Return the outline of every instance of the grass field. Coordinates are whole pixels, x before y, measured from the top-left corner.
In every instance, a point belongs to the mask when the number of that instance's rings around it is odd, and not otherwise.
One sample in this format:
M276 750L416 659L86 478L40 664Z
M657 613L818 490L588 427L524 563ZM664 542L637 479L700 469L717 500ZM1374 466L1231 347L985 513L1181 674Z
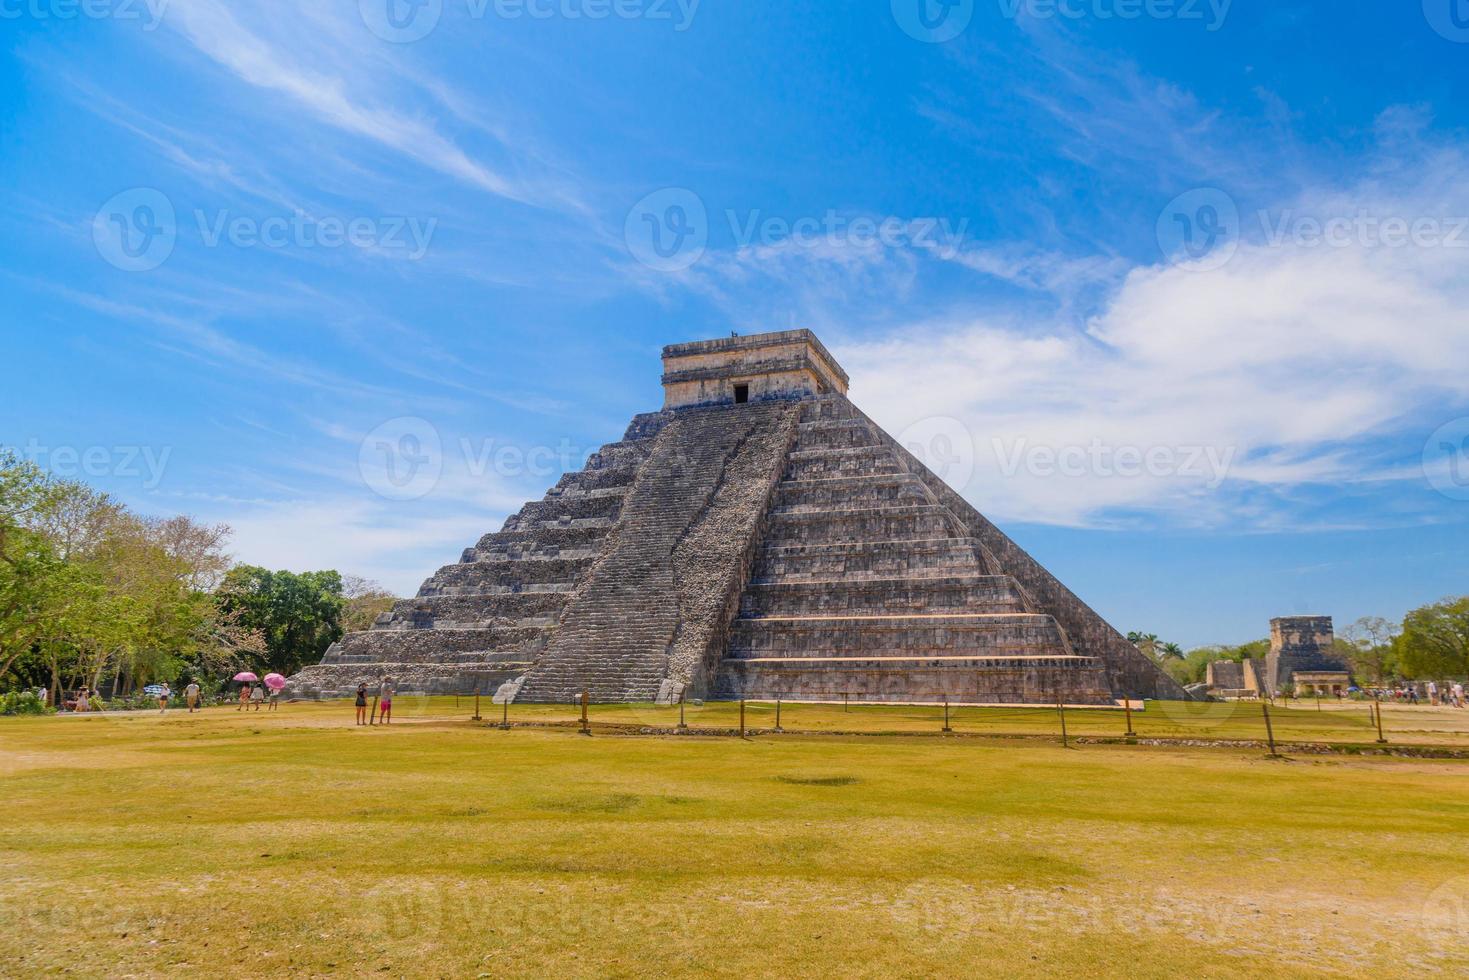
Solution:
M1084 744L1067 750L1045 739L915 737L934 728L934 709L798 707L785 725L915 732L891 737L798 736L735 738L626 737L537 727L502 732L463 720L473 704L403 699L393 728L355 729L346 705L287 705L279 712L0 719L0 937L0 974L148 975L199 970L225 975L630 976L695 973L719 976L1463 976L1469 964L1469 761L1317 754L1273 762L1257 749ZM1387 708L1393 744L1467 745L1461 713ZM1283 712L1287 735L1368 743L1365 707ZM1177 726L1186 737L1258 737L1256 717L1168 718L1153 706L1133 721L1144 736ZM1055 712L988 713L955 713L959 730L1054 731ZM670 724L669 709L593 707L594 724ZM1075 711L1068 724L1119 734L1119 714ZM738 716L733 705L706 705L688 723L716 727ZM573 709L513 709L525 719L571 720Z

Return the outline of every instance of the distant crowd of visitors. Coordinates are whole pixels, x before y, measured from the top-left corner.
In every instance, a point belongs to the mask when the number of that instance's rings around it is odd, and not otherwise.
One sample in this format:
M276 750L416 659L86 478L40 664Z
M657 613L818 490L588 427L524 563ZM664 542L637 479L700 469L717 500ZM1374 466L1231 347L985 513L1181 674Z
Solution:
M368 725L376 722L391 723L395 685L391 678L385 677L376 690L374 710L369 714L370 687L366 682L358 685L355 702L357 725ZM244 683L237 696L237 711L262 710L273 711L278 710L281 692L262 683ZM100 690L82 687L63 700L61 707L66 711L82 713L105 710L106 702ZM191 681L183 690L183 698L189 714L203 709L203 696L199 683ZM160 713L166 712L174 695L169 685L165 683L148 688L157 702ZM43 704L49 704L50 693L45 687L39 687L34 691Z
M1369 688L1364 692L1370 696L1383 700L1412 704L1421 704L1425 698L1430 705L1460 708L1465 708L1465 690L1462 682L1454 681L1446 681L1441 683L1431 680L1423 684L1408 684L1379 688Z

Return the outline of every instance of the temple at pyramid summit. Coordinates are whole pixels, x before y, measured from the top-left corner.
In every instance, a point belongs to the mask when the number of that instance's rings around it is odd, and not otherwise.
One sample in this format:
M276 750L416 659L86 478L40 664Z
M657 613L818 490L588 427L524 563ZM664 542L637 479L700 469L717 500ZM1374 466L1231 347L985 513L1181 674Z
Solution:
M1113 704L1119 699L1188 697L1164 672L847 399L848 376L813 333L796 330L672 345L663 349L663 409L634 417L626 432L466 551L364 632L348 634L315 665L290 678L289 693L298 697L341 697L390 675L400 692L491 694L520 702L570 702L585 693L595 702L757 699L914 703L1028 703Z

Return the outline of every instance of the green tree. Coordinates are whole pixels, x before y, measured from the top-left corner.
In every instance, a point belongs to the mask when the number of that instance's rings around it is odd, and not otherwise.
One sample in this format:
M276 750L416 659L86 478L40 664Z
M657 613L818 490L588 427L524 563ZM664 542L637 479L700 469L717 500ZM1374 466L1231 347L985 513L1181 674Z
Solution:
M1399 626L1381 617L1364 616L1347 626L1337 640L1337 652L1344 656L1351 666L1353 674L1362 680L1382 684L1399 671L1394 641L1399 633Z
M235 616L240 627L258 632L263 641L263 653L256 658L256 666L286 674L293 673L306 665L318 662L328 647L342 636L342 616L345 603L342 576L334 570L299 573L268 570L257 566L239 565L225 575L218 594L222 609L228 614Z
M1447 598L1411 611L1404 618L1400 635L1393 641L1401 668L1408 677L1423 678L1451 676L1458 677L1469 676L1469 595L1455 598Z

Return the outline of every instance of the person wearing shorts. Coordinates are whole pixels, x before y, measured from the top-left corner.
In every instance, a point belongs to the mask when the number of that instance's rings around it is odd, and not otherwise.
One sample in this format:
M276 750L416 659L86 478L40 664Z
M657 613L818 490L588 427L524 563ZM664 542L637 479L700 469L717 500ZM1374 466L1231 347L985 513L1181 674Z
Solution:
M251 689L248 683L241 687L239 694L238 701L237 711L243 711L249 703Z
M164 683L158 697L158 701L160 708L160 714L165 713L167 709L168 703L171 697L171 691L168 684Z
M265 699L265 686L261 684L252 687L249 697L250 702L254 705L254 710L258 712Z
M380 688L380 713L383 724L388 724L390 720L394 688L390 678L384 678Z
M356 709L356 725L365 725L368 723L367 714L367 685L364 683L360 683L357 688L355 705Z
M192 682L187 686L184 693L189 713L193 713L198 709L200 698L200 688L197 682Z

